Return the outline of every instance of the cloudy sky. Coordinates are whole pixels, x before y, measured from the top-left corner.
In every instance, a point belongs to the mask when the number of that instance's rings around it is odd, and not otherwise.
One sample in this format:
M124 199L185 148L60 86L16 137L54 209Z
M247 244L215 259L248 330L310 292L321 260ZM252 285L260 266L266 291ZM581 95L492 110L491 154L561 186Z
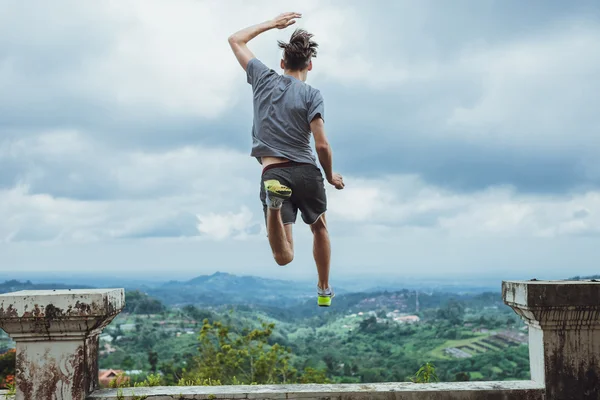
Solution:
M573 2L540 0L374 1L176 0L22 1L0 0L0 262L2 274L55 271L183 279L216 271L286 278L314 278L309 229L300 222L295 227L296 259L283 269L271 260L258 193L261 166L250 156L251 90L227 43L228 35L245 26L263 21L287 10L304 13L297 26L313 32L321 47L308 83L319 88L325 97L328 133L334 152L334 169L345 176L346 190L328 189L333 276L455 277L467 274L515 278L554 278L600 272L600 119L597 100L600 87L600 5L594 0ZM267 32L249 45L266 64L278 69L280 54L275 41L288 38L292 30Z

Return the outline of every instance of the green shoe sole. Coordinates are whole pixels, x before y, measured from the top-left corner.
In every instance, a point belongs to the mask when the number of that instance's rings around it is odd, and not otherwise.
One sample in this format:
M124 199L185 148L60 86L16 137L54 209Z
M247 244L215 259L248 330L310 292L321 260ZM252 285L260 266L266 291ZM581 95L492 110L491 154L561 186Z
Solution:
M292 190L286 186L281 184L278 180L269 180L264 182L265 189L269 194L271 196L283 199L289 199L291 196Z
M327 307L331 306L332 298L333 297L327 296L319 296L318 299L318 306L321 307Z
M268 192L270 196L280 198L285 200L290 198L291 196L291 192L281 192L271 191L269 190Z

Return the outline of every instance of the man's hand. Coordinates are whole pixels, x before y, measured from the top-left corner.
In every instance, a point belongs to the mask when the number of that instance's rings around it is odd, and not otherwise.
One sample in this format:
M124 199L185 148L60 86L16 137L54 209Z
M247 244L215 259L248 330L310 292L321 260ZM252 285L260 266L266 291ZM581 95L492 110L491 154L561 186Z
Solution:
M294 12L287 12L280 15L273 19L241 30L235 33L228 38L229 43L238 61L245 71L249 62L255 55L248 49L247 44L248 42L258 35L273 28L283 29L295 23L295 18L301 18L302 14Z
M337 173L334 173L329 181L329 183L339 190L343 189L345 186L343 179L341 175Z
M295 18L301 18L302 14L295 12L286 12L288 13L283 13L278 16L272 20L273 25L278 29L284 29L296 23Z

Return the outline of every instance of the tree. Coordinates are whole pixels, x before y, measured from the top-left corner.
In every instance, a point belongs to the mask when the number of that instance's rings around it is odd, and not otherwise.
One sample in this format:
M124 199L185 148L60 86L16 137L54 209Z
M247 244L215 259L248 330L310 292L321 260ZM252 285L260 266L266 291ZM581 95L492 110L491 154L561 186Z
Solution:
M162 313L166 309L164 305L158 300L151 297L146 294L137 290L135 291L128 291L126 294L127 301L124 310L125 313L140 314L157 314Z
M16 349L12 349L7 352L3 354L0 354L0 388L6 388L14 383L14 379L16 363Z
M157 365L159 360L157 352L153 351L149 350L151 351L148 351L148 361L151 367L151 370L153 374L155 374L157 370Z
M470 377L469 373L465 372L460 372L455 375L455 380L461 382L466 381L470 381Z
M463 305L454 299L450 299L448 303L445 307L439 309L437 314L438 318L448 320L451 324L456 325L460 325L463 323L465 311Z
M119 337L124 335L120 325L115 325L117 326L113 329L109 331L109 333L113 340L112 344L116 344Z
M346 376L353 376L352 369L351 365L347 362L344 363L343 371L343 375Z
M325 362L327 369L328 370L330 374L335 374L334 373L337 368L337 363L336 359L332 354L328 353L323 356L323 361Z
M438 378L436 373L435 366L429 362L427 362L418 370L412 380L415 383L424 383L437 382Z
M360 330L366 332L372 332L377 330L377 321L376 317L372 316L360 322L359 327Z
M135 362L131 356L131 355L127 354L121 363L121 367L126 370L130 370L134 369L135 365Z
M330 383L326 376L324 371L316 369L310 367L306 367L304 371L303 375L299 377L298 383L306 384L309 383Z
M160 334L155 330L148 327L144 327L140 332L137 339L138 345L147 351L153 348L156 343L158 342Z
M199 337L199 355L193 359L192 365L189 370L184 371L182 381L187 383L206 382L218 382L223 385L236 384L267 384L290 383L301 381L316 383L322 383L326 380L324 372L308 368L299 376L298 371L290 365L292 355L290 350L276 343L271 345L267 344L276 324L261 323L261 328L234 334L231 328L220 322L211 323L205 318Z
M193 305L187 305L183 307L183 310L188 316L197 321L203 321L203 320L208 318L209 319L213 317L212 313L211 312L206 310L202 310Z

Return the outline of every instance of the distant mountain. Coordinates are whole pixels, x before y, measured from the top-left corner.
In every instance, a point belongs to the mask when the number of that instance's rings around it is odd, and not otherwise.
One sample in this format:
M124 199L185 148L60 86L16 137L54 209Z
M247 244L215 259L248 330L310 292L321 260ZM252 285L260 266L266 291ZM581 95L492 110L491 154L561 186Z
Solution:
M25 281L9 280L0 284L0 293L29 290L66 289L110 287L125 287L129 297L133 298L131 293L137 291L146 294L168 306L194 305L204 307L214 307L227 305L246 306L265 308L286 308L293 307L301 315L313 313L316 290L316 283L263 278L254 276L241 276L220 272L209 275L204 275L185 281L171 281L164 283L147 283L125 280L116 285L98 281L95 286L70 283L33 283L29 280ZM478 286L470 281L456 282L452 280L395 281L393 278L381 283L366 280L338 277L333 285L338 296L336 303L338 309L360 310L367 309L370 303L361 303L366 298L370 298L372 303L392 307L386 303L385 298L401 292L403 300L395 300L400 305L406 303L409 311L415 302L414 297L419 292L421 306L436 306L441 300L432 294L454 295L465 301L470 301L490 292L493 298L500 297L499 284ZM599 275L588 277L576 277L570 279L600 279ZM333 310L322 313L328 315Z
M186 304L205 305L238 304L253 304L287 306L299 303L316 294L316 286L313 284L263 278L251 276L240 276L219 272L210 275L200 276L185 282L175 281L168 282L161 286L144 288L145 292L169 305L182 305Z
M583 280L600 280L600 275L593 275L591 276L583 276L585 277L576 276L569 279L570 280L574 280L578 281Z
M7 293L24 290L50 290L57 289L55 290L66 289L92 289L92 286L80 285L68 285L56 283L45 283L35 284L30 281L21 282L16 280L9 280L2 283L0 283L0 294Z
M166 283L152 286L143 284L133 285L123 281L121 287L125 287L129 297L133 296L134 291L139 291L152 297L167 305L174 306L191 304L201 306L240 305L260 305L280 307L285 307L299 304L316 295L316 286L312 283L306 283L263 278L252 276L239 276L218 272L211 275L200 276L187 281L170 281ZM0 294L24 290L75 289L95 288L88 285L51 283L33 283L29 280L23 282L16 280L9 280L0 284ZM336 288L338 294L344 293L344 289Z

